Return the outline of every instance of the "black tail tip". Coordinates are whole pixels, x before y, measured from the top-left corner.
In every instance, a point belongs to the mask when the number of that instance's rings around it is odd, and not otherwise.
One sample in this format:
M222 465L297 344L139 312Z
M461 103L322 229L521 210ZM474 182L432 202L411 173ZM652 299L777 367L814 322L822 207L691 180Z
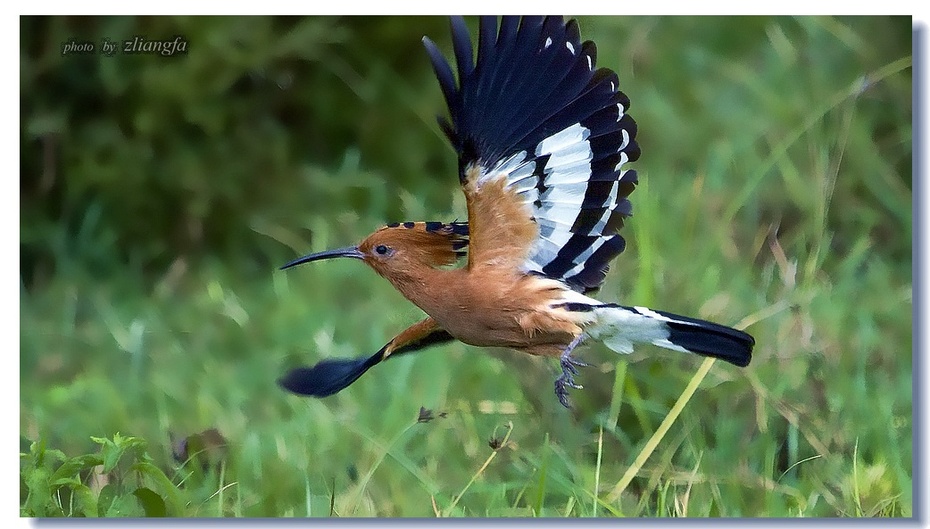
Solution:
M733 344L729 356L723 359L739 367L747 367L751 361L752 357L752 352L755 345L755 341L753 337L747 333L732 328L733 334Z
M747 367L750 363L755 342L752 336L744 332L727 328L725 333L709 332L703 332L694 334L680 333L676 338L680 339L686 348L700 355L713 357L727 362L739 367Z
M752 347L750 346L734 351L730 351L726 354L723 354L717 357L738 367L746 367L750 364L752 357Z
M746 332L710 322L658 311L654 311L666 318L666 322L669 332L668 340L673 344L700 355L713 357L730 363L739 367L746 367L750 363L755 342L754 338Z

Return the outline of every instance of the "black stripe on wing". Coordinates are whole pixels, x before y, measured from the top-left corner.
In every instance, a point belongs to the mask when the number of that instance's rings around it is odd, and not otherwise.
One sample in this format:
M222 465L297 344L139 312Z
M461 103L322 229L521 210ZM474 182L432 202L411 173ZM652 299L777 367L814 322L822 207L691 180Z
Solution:
M465 23L457 17L452 20L453 47L457 63L458 83L449 64L429 38L423 38L449 109L450 120L439 118L440 124L459 155L460 180L471 163L482 167L483 179L506 175L508 183L527 205L531 215L540 227L540 236L524 266L527 271L563 280L581 292L596 289L603 281L609 262L624 249L624 240L616 233L633 209L627 198L637 183L636 172L621 167L639 157L636 122L627 114L630 101L619 89L618 75L607 68L596 69L596 47L592 41L581 42L576 21L563 22L562 17L503 17L498 31L496 17L481 17L476 61L473 65L472 45Z

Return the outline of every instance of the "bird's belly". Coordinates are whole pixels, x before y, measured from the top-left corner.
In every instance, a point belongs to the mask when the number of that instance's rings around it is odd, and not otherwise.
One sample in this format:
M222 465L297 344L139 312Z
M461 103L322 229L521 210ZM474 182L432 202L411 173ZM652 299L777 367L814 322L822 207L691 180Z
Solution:
M526 321L526 314L507 312L495 314L490 311L480 314L463 312L455 315L450 315L444 318L433 316L442 327L458 340L470 345L481 347L505 347L519 350L534 354L541 354L545 355L556 354L574 338L575 334L566 330L563 326L547 326L528 328L520 323Z
M489 317L469 311L463 311L458 313L438 316L432 315L438 323L455 338L467 344L481 347L498 346L508 347L519 343L524 339L522 330L513 322L507 322L511 318L501 317Z
M555 281L535 276L506 274L488 277L469 274L461 278L454 292L454 302L450 303L452 295L430 296L412 300L425 311L444 329L459 341L479 347L507 347L538 355L557 354L582 332L582 326L590 315L569 311L558 306L573 299L565 298L568 288Z

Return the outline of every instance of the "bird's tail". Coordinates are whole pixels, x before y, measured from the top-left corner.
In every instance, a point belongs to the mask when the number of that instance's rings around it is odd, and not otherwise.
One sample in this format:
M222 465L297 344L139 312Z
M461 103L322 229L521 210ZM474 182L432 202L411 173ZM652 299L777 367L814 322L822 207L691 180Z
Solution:
M669 349L717 358L741 367L748 365L755 342L752 336L744 332L715 323L642 307L624 307L613 303L590 307L597 315L596 322L585 329L588 335L603 342L608 348L621 353L630 353L635 342L645 342Z

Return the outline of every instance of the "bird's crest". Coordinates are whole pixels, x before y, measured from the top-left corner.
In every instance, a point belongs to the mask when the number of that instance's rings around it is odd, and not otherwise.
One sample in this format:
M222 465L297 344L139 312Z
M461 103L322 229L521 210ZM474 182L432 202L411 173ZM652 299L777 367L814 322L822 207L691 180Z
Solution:
M480 190L484 181L503 179L512 196L525 206L524 213L539 230L527 250L521 269L564 281L579 292L597 289L604 280L609 262L624 249L624 239L616 233L632 210L627 198L637 183L636 173L621 166L639 157L635 122L627 113L630 101L619 89L618 75L606 68L595 69L596 49L592 41L581 42L576 21L563 22L562 17L504 17L498 32L496 17L481 17L476 62L468 31L461 17L451 19L458 83L451 67L430 39L423 37L452 119L440 118L440 125L459 155L460 181L466 186L470 168L477 168L476 192L470 195L466 187L471 223L476 203L485 199ZM472 246L484 236L472 225ZM505 216L497 222L515 222Z
M358 246L365 253L373 253L367 250L383 244L393 251L395 246L402 246L404 250L415 253L414 258L420 263L435 267L445 266L455 264L459 258L465 255L469 240L469 227L467 223L461 222L444 223L440 222L404 222L389 224L374 232Z

